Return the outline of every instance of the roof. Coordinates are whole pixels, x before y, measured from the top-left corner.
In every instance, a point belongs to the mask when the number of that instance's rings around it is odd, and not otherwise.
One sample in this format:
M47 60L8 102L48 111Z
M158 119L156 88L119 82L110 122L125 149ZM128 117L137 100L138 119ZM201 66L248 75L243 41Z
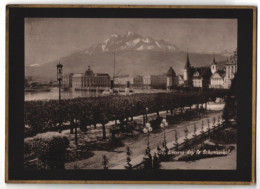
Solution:
M64 74L63 77L69 77L75 75L72 73L66 73L68 74Z
M77 73L72 75L74 76L72 77L81 77L85 74L81 73Z
M219 73L219 74L223 79L225 77L226 73L226 72L222 70L218 70L217 73Z
M109 74L105 73L96 73L95 76L104 76L109 77Z
M193 78L199 78L203 77L203 79L209 79L211 76L212 75L211 70L209 67L196 67L198 68L193 68L194 70L193 69L193 74L197 72L199 72L199 76L193 76Z
M85 71L85 75L88 76L93 76L94 74L94 73L91 68L92 67L88 66L88 70Z
M228 59L230 60L226 61L225 65L236 65L237 63L236 59Z
M113 77L115 78L125 78L131 76L128 74L124 75L119 75Z
M166 75L169 76L175 77L176 75L176 74L172 67L170 67Z
M219 70L224 70L227 62L227 60L223 60L225 61L220 61L216 62L217 68ZM212 65L212 64L211 63L211 65Z
M211 65L216 64L215 57L214 55L213 61L212 59Z
M224 79L225 75L225 71L221 70L218 70L218 71L214 73L211 77L214 75L218 74L218 75Z
M179 75L176 77L182 78L180 79L184 79L183 76L184 75Z

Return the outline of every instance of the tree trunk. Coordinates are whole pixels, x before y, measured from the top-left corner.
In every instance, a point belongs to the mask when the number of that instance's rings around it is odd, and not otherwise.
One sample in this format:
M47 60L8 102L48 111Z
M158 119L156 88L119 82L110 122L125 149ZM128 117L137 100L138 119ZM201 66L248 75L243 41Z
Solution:
M59 117L59 133L63 132L62 131L62 123L60 115Z
M145 126L145 114L143 114L143 126Z
M78 142L77 129L77 125L75 125L75 143L78 148Z
M121 119L120 122L119 126L120 125L121 132L123 130L124 126L124 120Z
M172 118L173 114L173 110L170 110L171 116Z
M96 130L97 128L97 124L95 122L94 127Z
M159 112L158 110L156 113L157 114L157 118L159 118L160 117Z
M73 127L74 123L73 119L71 119L70 124L70 134L73 134Z
M105 127L105 123L102 123L102 127L103 135L103 139L106 139L106 132Z

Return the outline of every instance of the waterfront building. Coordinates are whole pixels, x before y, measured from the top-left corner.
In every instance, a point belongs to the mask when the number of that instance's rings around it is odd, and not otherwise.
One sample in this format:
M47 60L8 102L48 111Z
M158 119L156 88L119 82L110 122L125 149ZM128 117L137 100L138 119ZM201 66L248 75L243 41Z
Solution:
M146 89L150 89L151 87L151 75L146 75L144 76L143 77L143 87Z
M137 87L141 87L143 84L143 77L139 75L127 74L126 75L122 75L116 76L114 78L114 83L116 87L126 87L127 83L131 84L130 85L130 86Z
M126 75L122 75L116 76L114 78L114 85L117 87L126 86L128 81L130 84L133 84L133 78L129 76L131 75L127 74Z
M94 73L92 69L88 65L88 71L87 69L85 73L81 73L73 74L72 79L72 88L79 90L83 90L101 88L105 88L110 87L110 78L109 74L105 73Z
M167 82L166 87L168 90L174 88L172 87L176 86L175 80L176 74L172 67L170 67L166 75L167 79Z
M133 78L133 86L138 87L142 87L143 85L143 76L137 75L136 74Z
M84 84L83 80L84 74L82 73L75 73L77 74L73 74L72 79L72 88L75 89L81 89L79 88L83 87L83 82Z
M204 88L208 88L211 75L211 71L209 67L196 67L198 68L194 68L193 72L192 81L192 86L195 87Z
M215 61L215 57L212 64L211 65L212 77L211 75L210 82L210 88L222 88L229 89L231 86L233 78L234 78L237 71L237 51L238 50L234 51L233 55L229 57L226 61L216 62Z
M166 74L162 74L158 75L151 75L151 86L152 88L161 89L165 89L166 87L167 82L167 78Z
M159 75L145 75L143 78L143 87L147 89L153 88L160 89L164 89L166 88L167 80L167 74L161 74Z
M184 80L183 75L179 75L175 77L175 85L178 86L183 86L184 84Z
M69 73L71 74L64 74L62 80L62 88L71 88L72 86L72 81L73 73Z
M235 75L237 72L237 51L234 51L234 54L227 60L226 67L226 74L224 80L224 88L229 89L231 86L233 78L234 80Z
M224 84L225 70L225 65L226 61L222 61L216 62L215 57L214 57L210 66L211 71L212 75L210 79L210 83L209 88L224 88Z
M210 81L210 88L224 88L224 82L225 72L223 71L217 71L213 74L212 75Z
M204 88L208 88L211 75L211 71L209 67L192 67L190 61L189 54L187 53L186 63L184 69L184 76L183 74L184 86L187 87L195 87Z
M195 67L191 66L190 59L188 53L187 56L186 63L184 69L184 76L183 74L184 85L182 86L189 87L210 88L222 88L229 89L232 83L232 79L234 78L237 71L237 51L234 51L234 54L224 61L218 61L218 63L215 59L215 55L209 67Z

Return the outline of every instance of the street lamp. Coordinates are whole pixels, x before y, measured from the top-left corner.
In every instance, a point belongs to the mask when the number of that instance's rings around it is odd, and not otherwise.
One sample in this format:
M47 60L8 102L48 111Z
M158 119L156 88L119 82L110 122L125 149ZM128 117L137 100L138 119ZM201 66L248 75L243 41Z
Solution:
M153 129L152 128L150 124L151 123L146 123L145 127L144 127L143 131L146 135L147 132L148 143L147 141L147 147L145 152L147 155L150 154L149 139L150 131L151 133Z
M175 133L174 138L175 136L175 141L174 145L176 150L178 150L178 134L176 128L174 131Z
M59 64L56 65L57 69L57 79L59 83L59 106L61 102L60 103L61 99L61 88L62 74L62 69L63 65L59 63ZM59 112L59 130L60 134L62 130L61 127L61 119L60 115L61 116ZM60 110L60 105L59 108Z
M59 63L59 64L56 65L57 69L57 79L59 83L59 103L60 105L61 95L61 87L62 75L62 71L63 65Z
M166 145L166 135L165 130L168 125L168 121L167 123L166 119L163 119L160 125L161 129L162 127L164 131L164 136L163 147L167 146Z

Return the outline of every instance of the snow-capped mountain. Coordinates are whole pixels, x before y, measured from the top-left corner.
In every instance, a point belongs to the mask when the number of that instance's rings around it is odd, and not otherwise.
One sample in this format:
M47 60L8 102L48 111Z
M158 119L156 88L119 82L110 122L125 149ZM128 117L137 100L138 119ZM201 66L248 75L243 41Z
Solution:
M63 74L74 73L83 73L90 65L95 73L107 73L111 75L113 74L114 62L116 65L116 74L138 74L142 75L149 74L161 74L167 72L167 71L171 65L177 74L183 74L183 69L185 65L187 54L187 52L179 49L174 45L163 40L156 40L150 37L145 37L133 32L128 32L123 35L113 34L109 38L98 44L96 44L88 48L69 54L54 61L39 65L35 64L30 66L25 66L25 72L26 76L33 76L33 78L41 79L46 81L55 80L56 76L56 66L58 62L63 64ZM211 64L214 54L217 61L226 60L227 56L217 53L201 53L189 52L189 55L192 66L207 66ZM228 51L223 51L224 54L229 53Z
M104 52L126 51L132 51L130 50L139 51L147 50L156 51L175 51L179 49L173 44L167 42L163 40L156 40L150 37L144 37L136 33L129 31L127 33L123 35L113 34L107 39L105 40L101 43L96 44L85 50L84 49L84 53L90 54L94 54Z

